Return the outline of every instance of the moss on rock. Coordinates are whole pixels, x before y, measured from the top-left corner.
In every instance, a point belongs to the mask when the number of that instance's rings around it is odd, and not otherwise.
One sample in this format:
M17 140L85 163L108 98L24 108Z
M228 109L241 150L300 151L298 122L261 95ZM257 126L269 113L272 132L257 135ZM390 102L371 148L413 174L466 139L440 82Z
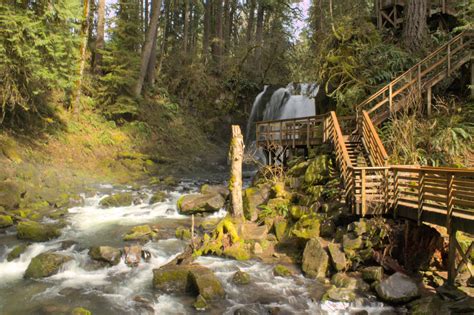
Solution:
M0 228L5 228L13 225L13 220L11 216L7 215L0 215Z
M84 308L80 307L77 307L76 309L75 307L71 313L71 315L92 315L92 313L88 310Z
M18 245L8 254L7 259L8 262L12 261L18 258L25 252L28 247L28 244L22 244Z
M293 235L299 238L308 240L317 237L319 237L320 233L320 221L318 217L312 214L310 215L305 215L301 217L293 227L292 231L291 231Z
M239 270L233 275L232 280L233 283L239 285L246 285L250 283L250 275L247 273Z
M57 227L52 225L41 224L33 221L25 221L19 223L17 227L17 237L20 239L27 240L35 242L43 242L59 237L61 233Z
M190 240L191 238L191 233L190 229L185 228L181 226L180 226L176 228L175 233L176 238L183 240Z
M150 199L149 204L153 204L165 201L166 197L167 196L165 192L159 191L157 193L156 191Z
M278 264L273 269L273 273L275 276L286 277L292 276L292 272L286 267L282 265Z
M105 208L116 207L126 206L130 206L131 205L133 201L133 197L131 193L118 193L120 194L115 194L104 198L100 201L100 205Z
M32 259L25 273L24 277L27 278L37 279L40 278L48 277L57 273L63 264L73 259L70 257L55 253L42 253Z
M145 242L154 239L157 235L157 233L148 225L143 225L141 226L137 226L132 228L129 232L124 235L123 240L126 241L140 241Z

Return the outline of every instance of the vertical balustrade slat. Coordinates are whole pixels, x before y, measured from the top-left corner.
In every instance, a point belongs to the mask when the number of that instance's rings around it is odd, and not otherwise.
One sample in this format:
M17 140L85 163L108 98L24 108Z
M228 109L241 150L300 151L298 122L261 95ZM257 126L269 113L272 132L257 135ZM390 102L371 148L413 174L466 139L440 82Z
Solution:
M424 191L425 173L423 170L419 172L418 192L418 213L417 217L418 221L418 225L420 226L422 222L422 216L424 200Z
M447 63L448 63L447 67L448 67L447 71L447 75L450 76L451 74L451 43L449 43L447 47Z
M362 209L361 213L362 217L364 217L366 213L366 174L366 170L365 168L361 170L361 197Z
M448 229L448 233L451 230L452 226L452 216L454 205L454 191L453 187L454 181L454 174L452 173L447 173L447 194L446 207L447 211L446 216L446 228Z

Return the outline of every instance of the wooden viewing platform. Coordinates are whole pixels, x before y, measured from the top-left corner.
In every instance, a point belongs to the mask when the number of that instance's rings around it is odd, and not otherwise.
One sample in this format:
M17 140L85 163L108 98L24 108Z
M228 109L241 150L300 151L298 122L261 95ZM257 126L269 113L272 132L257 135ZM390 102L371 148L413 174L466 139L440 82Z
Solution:
M380 29L384 27L391 27L398 28L404 21L403 11L409 0L375 0L375 12L377 20L377 27ZM456 15L458 1L454 0L428 0L428 7L427 18L437 14L444 14L453 16Z
M453 283L456 276L462 265L466 265L474 277L474 270L471 265L470 256L474 243L464 252L456 241L456 232L461 231L474 234L474 168L455 168L388 165L388 155L375 127L388 119L398 111L410 105L407 100L411 93L427 93L428 113L430 113L431 88L463 65L471 61L472 78L474 82L474 68L472 58L474 37L472 32L465 31L454 38L356 107L356 116L337 117L335 112L316 116L291 119L258 122L256 128L256 143L267 155L269 163L285 163L288 151L295 153L300 148L307 149L325 143L332 145L345 189L345 200L354 213L361 216L391 214L397 217L416 221L419 225L424 222L446 227L450 238L449 261L449 282ZM456 266L456 251L462 256L461 262Z

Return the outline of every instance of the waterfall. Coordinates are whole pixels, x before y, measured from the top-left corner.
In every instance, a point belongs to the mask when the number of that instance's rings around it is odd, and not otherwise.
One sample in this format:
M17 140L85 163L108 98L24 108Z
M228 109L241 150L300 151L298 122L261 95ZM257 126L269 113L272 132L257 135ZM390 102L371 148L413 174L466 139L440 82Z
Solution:
M291 83L286 87L279 87L265 86L262 92L258 94L254 101L249 119L247 124L246 137L246 145L250 147L255 140L256 126L256 122L260 121L286 119L293 118L297 118L316 115L316 108L314 99L317 95L319 91L319 86L315 83Z

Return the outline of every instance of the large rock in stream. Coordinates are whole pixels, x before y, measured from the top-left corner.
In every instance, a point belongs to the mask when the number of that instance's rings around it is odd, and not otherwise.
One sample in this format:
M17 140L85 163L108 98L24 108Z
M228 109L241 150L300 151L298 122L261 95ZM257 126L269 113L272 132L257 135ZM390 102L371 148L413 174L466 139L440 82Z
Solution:
M89 255L92 259L110 264L111 265L116 265L120 262L121 254L122 254L120 250L121 249L111 247L109 246L95 246L97 247L92 247L89 251Z
M72 258L68 256L63 255L56 253L47 253L49 252L40 254L32 259L25 273L24 277L27 278L37 279L51 276L57 273L64 264L72 260Z
M61 233L57 227L53 225L42 224L32 221L25 221L19 223L17 227L17 237L20 239L27 240L35 242L44 242L59 237Z
M308 241L305 247L303 254L302 265L302 269L306 275L311 278L325 278L328 267L329 258L327 253L322 244L320 238L313 238Z
M104 208L117 207L129 206L132 204L133 200L133 195L130 193L119 193L104 198L100 201L100 205Z
M207 301L223 298L225 293L221 283L210 269L196 264L191 264L187 265L166 265L158 269L153 269L153 284L154 288L168 293L190 293L196 296L200 295Z
M410 301L414 299L420 295L419 289L417 284L413 280L407 276L398 272L383 280L375 286L376 293L381 299L387 302L394 303L405 303Z
M271 189L270 185L261 185L258 187L250 187L244 190L243 197L243 202L244 212L245 218L253 222L258 219L258 211L259 213L258 207L268 202L271 193Z
M219 210L224 207L225 203L225 199L222 195L218 193L212 194L196 194L186 195L180 198L177 203L178 209L180 213L189 215L192 214L208 212L215 212Z

